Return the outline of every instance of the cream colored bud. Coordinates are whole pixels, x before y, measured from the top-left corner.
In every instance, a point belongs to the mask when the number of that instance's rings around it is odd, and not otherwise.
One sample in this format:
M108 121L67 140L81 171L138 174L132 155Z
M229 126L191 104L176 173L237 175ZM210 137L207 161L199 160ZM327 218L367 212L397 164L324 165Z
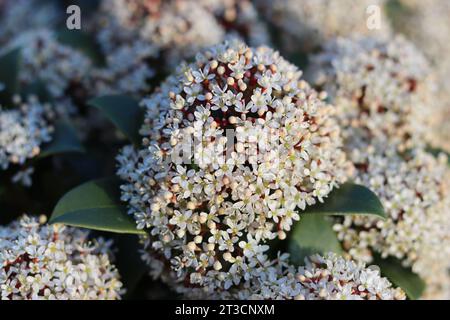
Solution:
M164 194L164 199L169 200L173 197L173 193L169 191L166 191Z
M152 203L150 207L152 211L154 211L155 212L160 210L160 204L156 202L155 202L153 203Z
M197 244L199 244L203 241L203 237L199 235L194 238L194 242Z
M239 88L241 91L245 91L247 88L247 87L246 83L241 80L239 80L238 84Z
M287 236L285 232L281 230L279 231L278 232L278 238L281 240L285 240Z
M207 225L210 230L215 230L216 228L216 223L213 221L208 221Z
M214 270L218 271L222 269L222 264L218 261L217 260L214 264Z
M201 215L199 219L199 222L202 224L206 223L207 219L207 216L205 215Z
M223 254L223 258L225 261L229 261L233 258L230 252L227 252Z
M184 237L186 232L184 231L186 230L177 230L177 231L176 233L179 238L183 238Z
M196 204L192 201L189 201L187 204L187 208L190 210L194 210L196 208Z
M197 249L197 244L196 246L195 242L192 241L188 243L187 246L190 251L195 251L196 247Z
M212 60L210 63L210 68L213 70L217 68L218 66L218 61L216 60Z
M217 73L220 75L223 75L224 74L226 70L225 71L225 67L221 66L220 65L217 69Z
M215 244L214 243L211 243L207 244L207 247L208 251L214 251L215 247Z
M173 186L172 184L171 191L176 193L180 191L180 187L179 184L174 184Z
M296 277L299 282L305 282L306 281L306 277L303 275L299 275L301 274L297 275L297 277Z

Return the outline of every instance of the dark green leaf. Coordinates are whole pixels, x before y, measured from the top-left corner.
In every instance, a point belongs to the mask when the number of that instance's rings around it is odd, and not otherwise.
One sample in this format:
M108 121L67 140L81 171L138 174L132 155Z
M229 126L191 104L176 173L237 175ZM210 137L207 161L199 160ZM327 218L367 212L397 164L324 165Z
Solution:
M21 58L20 49L15 49L11 51L0 57L0 82L4 87L0 92L0 102L7 103L12 103L11 99L13 95L18 93L19 85L19 78L20 64Z
M43 158L54 155L58 154L76 152L84 152L84 149L79 139L75 130L68 122L64 121L60 121L55 124L55 130L53 134L51 142L43 146L39 158Z
M31 95L38 97L40 101L45 102L51 102L53 99L51 95L48 91L46 87L44 82L40 80L38 80L24 86L21 90L21 94L23 97L27 97Z
M145 232L137 229L135 221L127 214L126 206L120 202L120 180L117 178L107 178L88 182L70 191L59 201L54 210L49 223L59 223L96 230L119 233L138 234L144 234Z
M401 261L397 259L391 257L386 259L376 256L373 264L377 265L380 268L382 276L388 278L394 285L399 287L403 289L407 295L409 299L415 300L420 298L423 293L425 289L425 284L423 280L415 273L409 268L402 266Z
M65 28L57 34L58 41L63 44L67 45L82 52L92 60L94 64L99 65L104 65L105 61L98 44L95 40L91 35L79 30L69 30Z
M132 295L139 282L146 273L148 269L145 263L142 259L140 250L143 250L143 244L139 242L139 238L137 235L119 234L113 237L114 244L117 249L115 264L119 270L122 282L127 291L126 296Z
M141 137L139 134L139 130L143 123L144 113L137 102L133 98L123 95L107 95L92 99L87 103L90 105L97 108L106 115L113 124L132 142L136 145L140 145L141 141Z
M328 197L324 199L324 203L317 203L316 205L306 208L306 210L301 212L302 215L308 214L331 215L371 215L386 218L386 214L382 205L379 199L372 191L365 187L360 185L349 183L345 183L331 193Z
M339 254L342 250L340 243L333 229L332 223L327 216L319 215L315 215L314 214L301 216L300 221L295 224L293 229L289 236L288 243L288 251L291 256L291 262L298 266L304 264L304 259L313 254L325 254L331 252Z

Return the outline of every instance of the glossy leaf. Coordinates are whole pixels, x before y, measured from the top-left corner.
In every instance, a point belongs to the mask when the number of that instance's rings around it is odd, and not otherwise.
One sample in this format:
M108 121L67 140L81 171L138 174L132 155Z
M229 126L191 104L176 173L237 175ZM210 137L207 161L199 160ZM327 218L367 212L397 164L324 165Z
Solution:
M289 236L288 243L288 251L291 256L291 262L298 266L304 264L304 259L313 254L325 254L331 252L339 254L342 250L340 243L333 228L332 222L328 216L310 214L312 215L307 215L301 216L300 221L295 224L294 227Z
M394 285L399 287L403 289L407 295L409 299L415 300L420 298L423 293L425 289L425 282L415 273L409 268L402 266L401 261L397 259L393 258L382 259L381 257L377 256L374 260L373 264L378 266L380 268L382 276L388 278Z
M46 157L64 153L80 152L84 152L84 149L79 139L75 130L68 122L64 121L60 121L55 124L55 130L52 136L52 140L47 144L43 145L39 158L44 158Z
M141 244L137 235L129 234L118 234L113 237L114 245L117 250L115 264L119 271L121 278L121 280L127 292L125 298L133 294L133 292L142 278L149 269L141 257L141 252L143 245Z
M7 103L11 103L12 96L18 92L19 88L19 78L20 64L21 58L20 49L15 49L0 57L0 83L2 86L2 90L0 90L0 102Z
M306 208L306 210L301 212L302 215L308 214L321 215L371 215L386 219L386 214L380 200L372 191L365 187L360 185L349 183L345 183L330 193L327 198L324 198L324 202Z
M104 65L105 60L102 54L99 46L95 39L90 35L82 31L78 30L72 30L64 29L57 33L57 38L59 42L66 45L78 50L82 52L91 59L94 64L99 65Z
M54 99L53 98L46 88L45 83L41 80L37 80L33 82L24 86L21 90L21 95L25 97L27 97L31 95L37 96L41 102L50 102Z
M130 97L123 95L106 95L89 100L88 104L99 109L130 141L136 145L140 145L141 139L139 131L143 123L144 113L137 101Z
M88 182L70 191L59 201L54 210L49 223L60 223L73 226L96 230L118 233L139 234L143 234L145 231L137 230L135 221L127 213L126 206L120 202L120 180L117 178L107 178Z

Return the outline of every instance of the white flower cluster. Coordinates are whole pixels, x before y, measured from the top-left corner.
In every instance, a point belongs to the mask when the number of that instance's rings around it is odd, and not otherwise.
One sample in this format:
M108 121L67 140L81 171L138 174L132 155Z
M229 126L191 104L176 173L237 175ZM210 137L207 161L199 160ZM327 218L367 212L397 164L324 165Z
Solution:
M156 72L150 64L150 61L158 59L159 53L158 49L153 45L141 40L137 40L131 43L125 43L118 47L114 50L106 54L106 66L95 69L89 76L88 81L92 81L92 85L87 86L95 95L118 94L126 94L135 95L146 92L150 89L149 81L155 76Z
M47 104L41 104L36 98L32 97L23 102L17 100L18 104L14 109L0 109L0 170L6 170L12 165L23 165L25 161L38 155L42 144L50 141L53 130L52 124L53 114L51 107ZM13 177L13 181L22 183L29 186L31 182L28 176L32 173L32 169L29 168L20 175Z
M277 259L265 261L259 265L249 269L246 278L238 285L222 291L216 291L203 287L183 287L177 283L175 274L166 275L165 281L169 283L181 294L188 299L253 300L402 300L406 297L404 292L399 288L393 288L391 284L387 279L380 276L379 268L375 266L367 267L363 264L330 253L324 256L316 255L305 258L306 265L296 268L288 263L289 254L279 255ZM155 269L152 271L158 270L157 262L153 259Z
M8 226L0 227L0 300L54 299L63 300L69 299L76 300L120 299L122 284L119 279L118 271L110 262L110 243L100 239L92 241L88 240L89 232L77 229L54 225L41 225L36 219L25 216L18 221L14 222Z
M135 0L115 0L113 1L103 1L102 6L104 11L111 16L117 22L110 22L103 32L101 39L106 40L105 47L112 47L109 43L122 42L118 38L129 38L130 32L137 33L140 38L156 46L160 50L165 66L174 67L184 59L193 57L201 49L221 42L228 36L238 36L252 45L259 45L267 42L267 33L263 25L258 19L256 11L250 0L164 0L160 0L148 2ZM129 31L110 32L118 26ZM114 28L110 30L106 30L110 27Z
M178 73L170 77L157 92L142 102L148 111L143 129L143 149L135 151L132 147L126 147L118 157L119 166L118 175L127 182L122 186L122 200L127 201L140 229L149 229L148 249L161 260L169 262L172 269L189 285L225 290L241 281L249 271L265 261L266 241L278 237L284 239L293 222L300 218L297 211L324 199L336 187L346 180L348 164L341 149L340 132L333 117L334 109L322 101L319 96L301 77L301 72L279 56L277 52L265 47L252 49L237 40L215 46L198 55L195 63L183 66ZM182 163L176 159L177 151L186 147L187 137L194 137L193 150ZM279 137L275 142L267 141L267 137Z
M412 151L408 154L402 156L393 149L378 146L370 146L365 149L354 149L351 154L351 158L357 170L355 182L366 186L377 194L385 208L389 219L383 220L361 216L346 217L334 226L345 250L358 261L371 262L373 258L373 253L377 253L383 257L394 257L403 261L404 266L410 266L427 281L438 283L444 280L438 278L450 265L450 224L448 216L448 209L450 205L450 186L448 182L450 175L448 170L446 157L442 156L437 159L431 155L419 149ZM433 269L440 272L429 272Z
M372 38L360 38L354 39L340 38L328 42L325 46L324 51L312 57L312 62L308 75L312 83L327 91L333 104L340 108L338 115L346 139L360 139L366 144L375 139L386 139L392 144L397 145L400 150L422 145L427 138L430 124L434 115L434 92L435 88L433 74L424 56L411 44L401 37L396 37L389 41L385 41Z
M272 23L283 32L282 42L281 44L287 52L295 52L299 50L309 52L319 47L326 41L338 36L358 35L383 37L390 34L390 28L387 19L384 15L383 7L386 0L341 0L337 1L333 0L254 0L256 5L268 19ZM379 8L375 14L374 18L378 18L379 11L380 24L371 26L370 15L374 15L374 11L367 8L375 6Z
M450 2L445 0L432 0L428 1L410 0L400 0L401 6L393 21L396 31L403 33L418 47L423 51L432 64L437 77L438 91L438 95L436 99L440 105L440 109L434 112L435 117L433 125L429 128L433 131L433 138L430 142L433 146L446 149L450 153L450 84L447 79L450 72L450 21L448 18L450 14Z
M71 85L81 83L89 70L91 63L89 59L80 52L65 45L59 43L54 32L49 29L44 28L28 31L20 34L11 40L2 51L6 52L12 49L21 48L22 64L19 77L22 84L29 84L33 83L38 79L44 82L49 93L56 98L61 98L66 94Z
M405 293L400 289L394 289L388 279L380 277L380 270L376 267L369 267L330 253L324 256L315 255L305 259L306 265L297 269L285 263L279 261L263 270L259 275L250 281L250 287L239 292L239 298L243 299L272 300L384 300L405 300Z
M58 12L56 1L28 0L0 0L0 44L4 44L16 35L26 31L44 27L54 27L61 17Z

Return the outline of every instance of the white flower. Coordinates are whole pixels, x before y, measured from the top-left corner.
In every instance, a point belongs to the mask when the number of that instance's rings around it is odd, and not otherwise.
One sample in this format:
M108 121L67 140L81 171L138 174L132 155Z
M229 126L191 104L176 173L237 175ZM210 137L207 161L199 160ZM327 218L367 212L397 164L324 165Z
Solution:
M370 143L371 139L388 139L390 144L395 144L402 151L412 147L422 146L431 133L430 126L435 116L436 104L434 97L434 88L433 74L426 59L417 48L403 38L398 36L389 41L372 38L341 38L332 40L325 44L323 52L313 56L309 72L311 81L326 90L331 100L342 111L337 114L342 128L344 137L355 141L351 143Z
M15 109L7 110L0 109L0 170L6 170L12 165L24 165L27 160L35 157L40 153L40 149L43 144L50 141L53 131L52 121L54 116L50 105L40 103L34 96L23 102L19 101ZM24 168L12 177L12 183L20 183L26 186L32 185L31 176L33 172L33 167L29 168Z
M229 37L238 37L254 45L260 45L268 42L267 32L250 0L231 0L227 1L217 0L158 1L150 3L146 3L138 1L118 0L104 0L101 4L101 13L109 23L106 27L102 26L99 39L106 50L110 50L120 43L126 42L131 38L138 38L157 47L159 51L165 54L161 60L162 66L170 69L178 64L183 60L191 58L201 49L219 43ZM207 66L192 73L192 82L201 83L208 79L208 66Z
M271 49L264 47L253 49L238 41L231 41L213 47L198 54L195 63L183 66L142 103L147 108L146 119L140 132L144 136L142 148L131 152L127 146L117 158L119 165L118 174L123 180L122 199L126 201L140 228L148 230L147 247L150 251L147 260L171 257L171 269L167 263L164 272L153 272L168 282L178 282L170 276L172 270L178 279L193 279L212 291L220 291L251 276L249 269L263 266L266 262L267 241L279 236L283 238L295 220L299 220L301 212L294 212L324 199L335 187L346 181L349 165L342 150L339 130L333 116L334 108L324 102L319 96L301 77L301 72ZM240 70L232 77L230 71L237 63ZM176 287L181 291L186 283L177 283ZM160 268L160 264L150 262L151 266ZM158 146L158 157L154 153L154 146ZM183 143L192 137L193 143ZM198 273L194 278L190 276L193 272ZM258 78L265 86L259 85Z
M374 254L380 254L383 258L390 257L400 259L405 266L409 266L425 280L430 291L436 290L439 286L450 283L450 279L446 276L450 261L450 244L448 236L450 229L450 224L448 216L448 209L450 205L450 197L449 172L447 166L447 160L444 156L437 159L422 150L416 149L405 155L400 154L391 147L386 147L383 140L379 145L354 150L351 155L357 170L355 182L366 186L375 192L380 199L389 218L384 221L368 217L357 216L338 219L334 228L346 251L357 261L372 262Z
M0 227L0 286L1 300L57 299L92 300L104 299L111 300L119 299L123 292L117 269L110 263L111 249L111 243L100 238L88 244L88 232L77 229L54 225L40 225L36 219L25 216L18 221L13 222L8 226Z
M26 84L31 84L38 79L44 82L49 93L55 98L62 98L71 84L81 82L91 68L91 63L89 59L80 52L68 46L58 43L55 33L49 29L43 28L28 31L19 34L3 47L0 54L16 48L21 48L21 53L22 65L19 76L21 81Z

